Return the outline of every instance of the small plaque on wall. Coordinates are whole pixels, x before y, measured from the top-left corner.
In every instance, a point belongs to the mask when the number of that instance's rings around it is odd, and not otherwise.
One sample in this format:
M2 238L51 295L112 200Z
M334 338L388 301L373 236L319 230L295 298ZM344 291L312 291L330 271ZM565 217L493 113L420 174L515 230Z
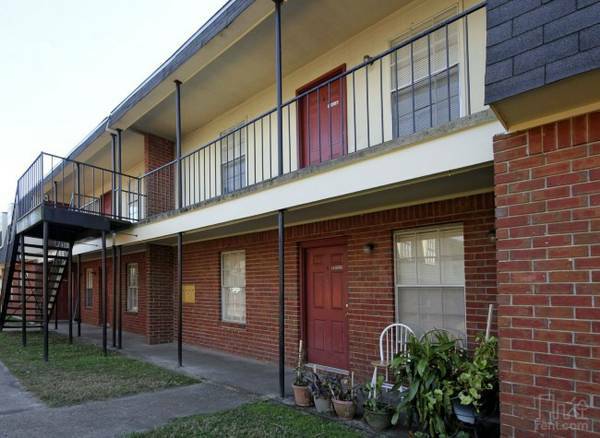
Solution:
M183 287L183 303L186 304L195 304L195 285L193 284L184 284Z

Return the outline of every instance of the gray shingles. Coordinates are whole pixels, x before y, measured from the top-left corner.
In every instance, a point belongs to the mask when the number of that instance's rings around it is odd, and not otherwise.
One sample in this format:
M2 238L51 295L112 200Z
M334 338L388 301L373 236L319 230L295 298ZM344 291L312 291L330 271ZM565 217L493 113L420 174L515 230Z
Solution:
M546 66L546 83L550 83L572 76L592 70L600 66L600 47L594 49L579 53L570 57L557 61Z
M578 51L578 34L572 34L561 39L548 44L543 45L523 53L514 57L514 73L519 74L532 69L574 54Z
M588 6L592 4L600 2L600 0L577 0L577 7L580 8Z
M486 70L486 84L490 84L507 78L512 75L512 66L513 62L512 59L507 59L507 60L496 63L487 67Z
M486 86L486 103L495 102L510 96L539 87L544 85L544 67L540 67L517 76L513 76L505 80L494 83Z
M487 19L488 27L493 27L512 19L517 16L530 10L534 9L540 5L540 0L513 0L492 9L488 8L487 11Z
M540 7L516 17L513 21L513 35L517 35L552 21L558 18L566 15L572 12L576 9L576 5L575 0L554 0L545 4Z
M597 24L580 32L579 37L580 35L580 50L584 51L600 46L600 24Z
M512 21L509 21L494 27L487 30L487 45L492 46L506 40L512 36Z
M528 50L529 50L542 44L543 38L542 28L537 28L499 44L488 48L487 53L488 64L492 64Z
M586 28L594 25L600 22L600 2L579 10L545 25L544 26L544 42L548 42L566 35Z

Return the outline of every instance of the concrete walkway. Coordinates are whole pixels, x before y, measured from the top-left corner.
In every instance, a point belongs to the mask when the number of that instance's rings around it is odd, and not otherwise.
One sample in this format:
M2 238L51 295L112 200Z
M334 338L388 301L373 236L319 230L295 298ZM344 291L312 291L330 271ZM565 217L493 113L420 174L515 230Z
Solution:
M61 408L51 408L36 406L16 413L0 414L0 438L28 438L32 437L59 438L71 437L86 438L104 438L120 436L127 433L147 430L166 423L176 417L215 412L236 407L256 398L250 394L208 383L201 384L136 395L104 401L86 403L74 406ZM0 387L0 392L5 388Z
M139 359L198 378L255 394L270 397L279 397L278 367L273 364L258 361L217 351L185 345L183 347L183 367L179 367L177 361L177 343L148 345L143 336L123 332L123 349L119 351L127 356ZM102 331L100 327L82 324L82 334L80 338L74 337L76 342L86 342L102 346ZM292 370L286 369L286 397L292 397L291 384L294 377ZM59 323L59 333L68 334L68 327L66 323ZM108 346L112 349L112 335L109 327L108 336Z
M96 438L113 437L132 432L147 430L166 423L176 417L215 412L233 408L258 398L277 397L279 392L277 367L271 364L195 347L185 346L183 352L184 368L177 367L177 344L146 345L144 337L124 332L122 354L203 379L200 384L119 398L60 408L48 408L20 386L0 361L0 438L58 437L62 438L71 436ZM74 341L102 345L101 328L82 324L82 336ZM290 386L293 372L286 370L286 391L291 395ZM67 324L59 324L59 333L67 334ZM112 342L111 333L109 329L109 347ZM52 349L50 349L50 362L52 359Z

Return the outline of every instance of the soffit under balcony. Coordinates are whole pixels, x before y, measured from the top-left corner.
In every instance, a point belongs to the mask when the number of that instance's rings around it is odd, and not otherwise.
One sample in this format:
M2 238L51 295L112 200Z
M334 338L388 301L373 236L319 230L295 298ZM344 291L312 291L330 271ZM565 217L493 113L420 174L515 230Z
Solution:
M182 127L184 135L196 129L274 84L274 17L272 13L211 62L203 67L182 85ZM407 4L408 0L379 0L375 2L362 0L287 0L282 7L282 52L284 76L304 65ZM175 111L174 94L172 93L132 125L138 130L173 139L175 130Z

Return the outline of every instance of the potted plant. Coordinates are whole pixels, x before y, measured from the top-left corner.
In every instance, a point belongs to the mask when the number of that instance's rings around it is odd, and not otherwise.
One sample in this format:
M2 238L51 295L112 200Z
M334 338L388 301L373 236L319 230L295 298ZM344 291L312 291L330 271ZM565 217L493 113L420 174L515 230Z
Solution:
M302 346L302 340L300 340L299 346L298 359L294 383L292 385L296 405L303 407L311 406L312 402L309 387L309 381L304 370L304 366Z
M353 419L356 412L356 407L354 399L353 380L349 383L347 378L337 378L331 381L330 390L332 397L332 403L337 416L344 419Z
M330 380L326 377L320 378L317 373L313 372L311 380L309 386L310 391L312 394L314 403L316 410L320 413L329 413L332 409L331 399Z
M370 383L365 385L365 389L368 396L364 405L364 418L368 425L377 432L381 432L391 426L392 413L389 405L382 398L383 394L382 390L383 376L379 376L374 385Z
M452 411L452 399L457 393L457 375L461 365L465 360L464 352L446 332L438 331L419 340L413 336L409 339L407 346L407 354L397 356L392 362L392 369L395 373L398 389L401 385L408 388L396 408L396 412L392 419L392 424L397 424L401 415L406 415L406 420L409 427L416 425L418 434L422 436L452 436L458 429L458 425Z

